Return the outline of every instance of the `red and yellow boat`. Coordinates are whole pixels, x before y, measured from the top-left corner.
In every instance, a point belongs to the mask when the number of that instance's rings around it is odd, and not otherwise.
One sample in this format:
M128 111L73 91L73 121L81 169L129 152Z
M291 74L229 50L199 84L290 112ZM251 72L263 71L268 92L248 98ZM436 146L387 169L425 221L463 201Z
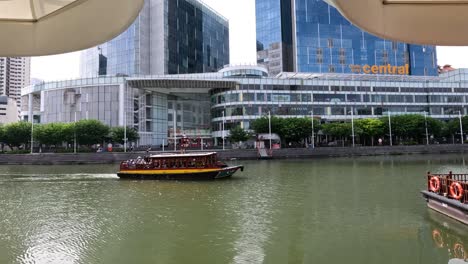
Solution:
M123 161L120 165L120 171L116 174L122 179L134 179L181 180L210 180L224 178L232 176L235 172L239 170L243 171L244 167L242 165L238 166L229 166L217 159L217 153L213 152L207 153L196 153L174 154L161 154Z

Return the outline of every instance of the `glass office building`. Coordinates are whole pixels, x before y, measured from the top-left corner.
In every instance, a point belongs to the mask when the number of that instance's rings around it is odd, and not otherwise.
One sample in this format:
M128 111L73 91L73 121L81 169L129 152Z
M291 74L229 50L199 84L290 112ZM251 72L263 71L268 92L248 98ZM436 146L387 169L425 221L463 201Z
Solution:
M390 115L420 114L443 120L457 118L459 114L468 115L468 69L462 69L436 76L412 76L302 73L283 73L271 78L265 68L249 66L225 67L216 73L127 77L99 77L37 84L23 89L22 94L24 103L21 114L24 121L33 115L42 123L59 122L74 122L75 114L78 119L97 119L112 127L125 125L136 128L140 135L139 145L153 145L158 146L175 138L186 137L210 140L215 143L232 128L239 125L245 129L250 129L251 121L270 114L281 117L308 117L312 114L323 122L350 122L352 118L377 118Z
M322 0L256 0L257 38L257 54L258 62L267 66L271 74L275 75L281 72L352 73L366 73L361 70L365 65L374 66L391 65L391 67L408 65L408 75L437 76L436 50L434 46L421 46L386 40L373 36L354 26L348 21L334 8Z
M127 76L157 74L174 74L189 73L212 72L229 63L229 25L227 20L206 5L196 0L146 0L145 5L136 21L123 33L114 39L97 47L83 51L81 55L81 64L80 68L82 77L109 76Z

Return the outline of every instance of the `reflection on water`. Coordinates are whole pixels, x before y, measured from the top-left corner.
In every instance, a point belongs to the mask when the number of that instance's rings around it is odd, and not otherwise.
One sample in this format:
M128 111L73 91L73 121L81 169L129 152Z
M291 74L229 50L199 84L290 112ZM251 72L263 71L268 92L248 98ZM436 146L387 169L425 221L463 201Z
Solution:
M0 263L233 263L344 263L351 264L374 263L384 264L397 263L458 263L465 263L468 241L468 227L429 210L418 191L425 188L425 172L467 172L463 156L455 155L409 156L243 162L247 169L230 180L207 182L139 181L119 181L115 174L118 166L0 166Z
M448 218L435 211L432 211L428 213L431 224L431 228L432 230L431 234L434 245L438 250L445 251L450 264L462 264L460 263L468 264L468 227L450 218Z

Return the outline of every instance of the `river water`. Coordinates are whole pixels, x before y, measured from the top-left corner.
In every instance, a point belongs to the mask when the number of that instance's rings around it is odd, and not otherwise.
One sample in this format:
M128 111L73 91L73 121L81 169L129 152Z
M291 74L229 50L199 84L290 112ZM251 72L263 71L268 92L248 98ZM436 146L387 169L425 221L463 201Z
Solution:
M425 188L425 175L427 171L442 173L450 171L467 173L468 155L465 160L462 155L409 156L375 157L303 160L259 161L235 161L230 163L246 165L246 171L236 173L232 179L208 182L140 181L120 181L114 174L119 167L114 165L84 166L0 166L0 263L85 263L296 263L341 263L352 264L375 263L421 263L428 264L443 263L460 264L468 247L468 227L427 209L419 191Z

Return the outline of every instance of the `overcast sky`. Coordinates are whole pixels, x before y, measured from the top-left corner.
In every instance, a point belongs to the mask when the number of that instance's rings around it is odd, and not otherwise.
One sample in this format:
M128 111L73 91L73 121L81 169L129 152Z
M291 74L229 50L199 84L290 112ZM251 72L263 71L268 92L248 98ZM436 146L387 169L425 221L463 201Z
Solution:
M205 0L203 1L224 16L230 20L230 40L231 64L252 64L256 62L255 29L255 0ZM32 59L32 77L48 81L75 78L79 76L79 54L77 52L61 55L42 57L36 57ZM456 68L468 68L468 47L438 47L438 65L450 64Z

